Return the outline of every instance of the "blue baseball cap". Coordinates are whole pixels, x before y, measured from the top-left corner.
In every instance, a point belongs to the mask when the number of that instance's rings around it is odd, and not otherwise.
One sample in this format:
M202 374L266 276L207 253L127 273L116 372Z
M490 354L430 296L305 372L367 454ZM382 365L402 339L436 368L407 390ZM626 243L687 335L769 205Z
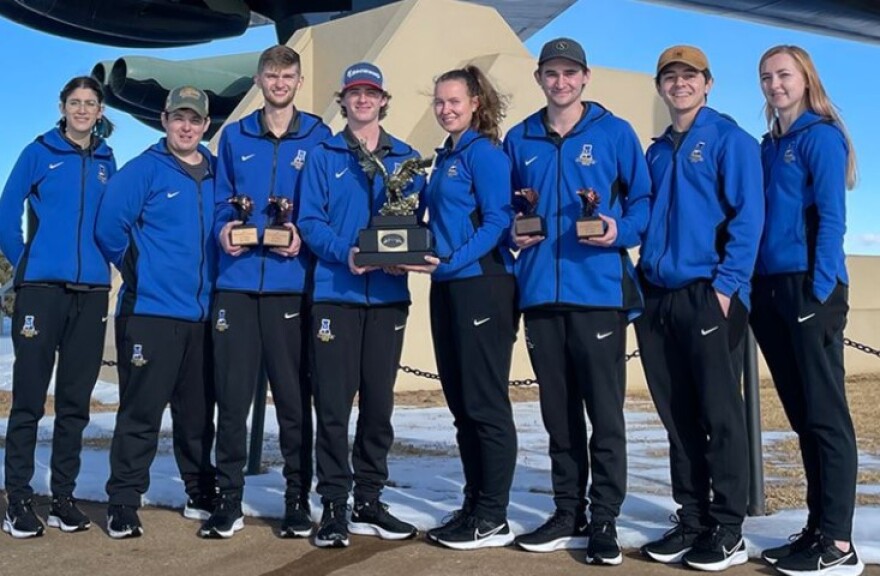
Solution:
M341 91L343 92L355 86L365 85L379 90L383 90L383 76L381 70L373 64L366 62L359 62L348 67L343 74Z

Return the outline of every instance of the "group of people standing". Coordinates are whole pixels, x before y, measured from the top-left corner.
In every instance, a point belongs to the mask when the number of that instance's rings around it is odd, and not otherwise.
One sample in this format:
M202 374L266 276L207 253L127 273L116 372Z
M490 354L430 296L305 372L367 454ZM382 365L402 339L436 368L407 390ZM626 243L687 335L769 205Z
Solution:
M501 135L507 100L475 65L448 71L435 79L432 107L447 135L428 178L414 177L405 193L416 194L437 246L423 264L375 267L356 264L357 237L386 201L383 180L363 167L378 160L390 171L419 152L382 129L391 98L379 67L363 61L346 69L336 98L347 126L334 136L320 118L296 109L292 101L303 80L298 53L282 45L262 53L255 78L265 106L224 129L216 158L199 144L209 125L208 96L190 85L172 89L161 117L166 136L116 173L99 83L76 77L62 91L60 124L25 148L0 198L0 249L15 266L17 299L13 323L16 358L5 462L8 507L2 529L19 538L43 534L30 498L36 431L58 352L49 524L71 532L90 527L73 496L89 399L100 364L111 262L123 276L115 318L121 400L110 455L108 534L117 539L143 533L137 511L148 484L164 407L171 403L175 457L189 498L183 515L201 520L203 537L229 537L242 528L247 412L262 365L269 377L276 409L286 485L282 537L311 537L320 548L349 546L349 532L402 540L417 535L417 527L394 516L381 498L392 440L393 391L410 306L407 273L431 273L430 313L434 350L443 391L454 420L464 479L462 506L426 535L430 541L458 550L514 544L533 553L584 547L588 564L621 564L616 522L626 493L626 448L624 416L626 327L634 321L648 385L669 438L673 497L680 507L671 530L641 550L653 560L717 572L747 560L742 531L748 479L740 377L743 336L751 323L801 448L807 479L808 522L797 538L762 555L784 574L859 574L863 567L851 542L856 472L855 436L845 397L842 335L848 307L843 247L845 190L855 184L854 149L807 53L795 46L777 46L758 63L769 131L760 145L730 118L706 106L713 80L705 53L692 46L673 46L659 56L654 83L672 121L644 154L632 126L598 103L582 99L592 74L580 43L563 37L544 44L534 76L547 105ZM518 447L507 385L520 313L547 429L555 510L540 527L515 537L506 518ZM541 233L516 233L512 196L529 188ZM288 246L236 243L235 233L250 225L258 238L279 226L290 234ZM577 222L586 215L581 197L591 197L602 228L598 235L577 235ZM313 451L323 517L315 531L310 508ZM355 397L360 408L351 448L348 425ZM245 195L255 209L249 222L236 207ZM23 201L28 200L28 239L20 226ZM637 267L627 253L641 246ZM293 210L278 215L284 197Z

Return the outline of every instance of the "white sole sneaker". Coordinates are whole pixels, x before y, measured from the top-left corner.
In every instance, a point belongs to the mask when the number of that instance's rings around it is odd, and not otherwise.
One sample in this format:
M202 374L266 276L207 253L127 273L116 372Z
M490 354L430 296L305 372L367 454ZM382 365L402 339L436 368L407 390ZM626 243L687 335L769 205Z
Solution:
M109 536L114 539L118 539L135 538L139 537L143 535L143 527L134 528L130 528L125 530L119 531L115 531L110 528L108 520L107 531Z
M308 538L314 533L314 529L315 528L311 527L303 530L296 530L288 529L279 531L279 536L282 538Z
M704 571L715 572L719 572L725 570L731 566L745 564L748 560L747 552L743 549L736 552L722 561L711 563L700 563L685 561L684 563L692 568Z
M63 532L70 533L88 530L91 526L91 521L83 525L66 525L61 518L53 515L49 515L47 521L48 526L59 529Z
M44 531L40 530L33 532L17 530L9 519L5 518L2 526L2 530L14 538L23 539L42 536L43 532Z
M315 546L322 548L339 548L348 547L350 543L350 539L346 538L342 540L323 540L315 536L314 542Z
M212 527L208 529L199 529L199 535L204 538L218 538L227 539L232 537L237 532L241 530L245 527L243 517L238 517L233 523L229 530L220 530L215 527Z
M688 547L674 554L660 554L649 551L643 548L642 553L657 562L665 564L676 564L681 563L683 558L692 548Z
M844 565L829 567L821 570L811 571L798 571L775 568L780 572L788 576L860 576L866 567L860 559L856 565Z
M546 553L560 550L573 549L586 549L588 546L588 538L585 536L571 536L556 539L548 542L536 544L520 542L515 542L516 546L526 551L540 553Z
M441 539L437 540L438 543L449 548L459 550L475 550L484 548L499 547L504 547L514 543L515 536L511 531L506 534L498 534L475 540L471 540L459 542L451 541Z
M384 540L405 540L415 537L418 531L414 530L406 533L392 532L386 530L374 524L364 523L349 522L348 527L349 532L353 534L369 536L377 536Z

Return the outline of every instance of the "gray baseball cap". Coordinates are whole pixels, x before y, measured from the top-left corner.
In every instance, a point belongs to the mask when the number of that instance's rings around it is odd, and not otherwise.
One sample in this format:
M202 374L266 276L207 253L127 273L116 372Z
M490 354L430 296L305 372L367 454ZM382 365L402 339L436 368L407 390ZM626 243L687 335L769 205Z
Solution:
M552 59L561 58L574 62L584 68L588 68L584 49L578 42L572 39L563 37L554 39L544 44L541 51L538 63L539 66Z

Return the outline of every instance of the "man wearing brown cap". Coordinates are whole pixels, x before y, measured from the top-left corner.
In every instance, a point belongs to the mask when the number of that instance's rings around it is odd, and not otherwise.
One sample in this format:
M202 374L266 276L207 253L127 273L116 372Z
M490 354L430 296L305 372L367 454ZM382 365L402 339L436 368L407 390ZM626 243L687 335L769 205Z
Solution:
M636 331L647 382L670 441L670 463L673 497L679 505L677 525L660 539L644 546L642 552L659 563L683 562L696 569L716 571L748 561L741 530L746 507L748 488L746 434L739 376L732 360L744 337L749 304L750 283L763 224L764 210L761 164L757 142L730 119L705 105L713 82L705 53L691 46L673 46L662 53L657 64L655 85L670 113L672 124L646 151L653 188L652 213L641 246L639 269L645 300L645 314L636 321Z
M529 356L539 381L543 422L548 433L555 512L541 526L516 538L516 545L533 553L585 547L588 564L619 565L624 559L617 539L616 522L626 491L626 435L624 418L626 326L642 306L633 265L625 250L636 246L648 220L650 183L642 149L632 126L598 103L581 98L590 77L583 48L574 40L560 37L543 45L535 75L548 104L509 131L504 146L511 160L513 188L537 191L534 213L544 218L545 230L539 235L512 234L520 251L515 267L520 307L524 315ZM599 230L587 239L578 234L578 222L585 214L581 197L592 189ZM589 436L585 411L591 426Z
M117 267L123 277L116 314L116 338L120 391L120 402L110 454L111 474L106 487L109 498L107 530L112 538L138 537L143 531L137 512L149 484L149 469L156 453L162 415L167 404L171 403L175 455L191 501L210 500L215 492L215 474L210 458L213 435L213 390L209 383L210 357L208 321L216 264L216 243L211 233L213 214L214 158L200 142L210 124L207 95L196 87L184 86L170 90L161 119L166 134L160 141L124 166L110 181L97 217L96 240L104 256Z

